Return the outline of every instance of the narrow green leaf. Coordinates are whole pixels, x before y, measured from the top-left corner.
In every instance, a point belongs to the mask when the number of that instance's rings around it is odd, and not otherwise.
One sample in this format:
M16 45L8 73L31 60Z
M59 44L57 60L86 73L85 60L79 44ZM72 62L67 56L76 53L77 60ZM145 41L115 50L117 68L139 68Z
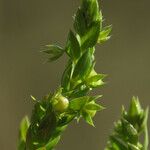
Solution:
M27 131L29 127L30 123L29 124L29 120L27 116L25 116L22 120L20 126L19 137L18 150L24 150L25 149L26 141L26 137Z
M90 96L89 98L89 102L94 101L95 101L103 96L101 95L97 95L95 96Z
M83 112L82 115L85 121L90 125L94 127L96 126L94 124L92 118L93 117L89 116L91 115L85 112Z
M81 36L82 36L86 33L87 25L86 19L84 13L84 11L80 8L78 8L77 12L74 18L74 28L77 33Z
M70 87L70 81L71 77L72 65L70 61L68 64L68 65L65 70L62 76L61 83L62 88L63 86L63 90L64 92L69 91Z
M20 136L24 142L25 140L26 142L26 134L30 124L29 120L27 116L25 116L21 122L20 131Z
M46 150L51 150L54 149L52 148L56 146L55 145L59 142L60 138L60 136L59 136L55 138L51 141L51 139L46 146Z
M82 37L81 38L81 45L82 49L85 49L94 47L98 40L98 39L100 32L100 22L94 22L91 26L87 31L86 34Z
M97 0L83 0L82 3L81 7L78 10L74 18L75 18L74 21L74 26L75 30L81 37L88 33L89 28L93 22L102 22L102 14L100 13L99 6Z
M144 148L142 149L147 150L148 150L149 140L148 126L147 125L148 121L149 107L148 107L145 112L145 117L144 118L143 125L142 125L144 129L145 134L144 141Z
M98 104L94 103L88 103L87 105L86 103L85 109L90 110L94 110L99 111L104 109L104 107Z
M77 60L80 58L81 54L80 45L77 38L76 37L72 31L70 30L68 37L66 51L69 56L73 58L72 59L76 61Z
M75 67L74 73L73 74L73 78L77 78L82 79L86 77L90 71L91 69L92 71L93 62L91 57L91 53L90 49L88 49L79 60L76 66Z

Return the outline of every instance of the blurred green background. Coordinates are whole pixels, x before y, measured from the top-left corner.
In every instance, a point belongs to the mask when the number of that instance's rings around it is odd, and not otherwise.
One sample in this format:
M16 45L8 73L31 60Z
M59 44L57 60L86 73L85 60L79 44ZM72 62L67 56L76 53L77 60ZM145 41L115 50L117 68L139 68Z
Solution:
M38 98L53 90L59 86L60 80L66 61L66 56L62 57L59 61L48 64L43 64L44 56L39 52L41 47L46 44L53 43L57 43L63 46L66 40L67 34L72 25L72 17L76 10L79 4L79 0L0 0L0 150L16 150L17 139L19 122L24 115L31 114L32 104L30 97L31 94ZM106 80L108 84L96 92L104 95L100 102L108 108L97 115L95 119L96 128L93 128L83 122L78 125L75 122L71 124L64 134L62 140L58 146L58 150L74 150L78 149L95 150L102 150L104 147L109 134L113 126L113 121L119 118L120 110L123 103L127 107L130 99L134 95L138 95L144 107L150 104L150 34L150 0L102 0L101 5L106 24L112 24L113 26L112 38L103 45L97 46L96 55L97 63L96 67L98 72L109 74L108 78Z

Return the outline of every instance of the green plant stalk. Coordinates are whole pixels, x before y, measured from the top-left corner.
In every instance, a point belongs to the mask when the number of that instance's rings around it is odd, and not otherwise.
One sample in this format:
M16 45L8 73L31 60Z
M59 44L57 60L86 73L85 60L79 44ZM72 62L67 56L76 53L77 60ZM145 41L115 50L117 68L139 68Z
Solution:
M128 111L129 112L125 111L124 107L123 106L121 118L117 123L116 121L115 125L114 130L112 134L109 139L107 146L105 150L148 150L148 130L147 126L148 114L148 108L145 110L142 109L138 99L139 98L133 97ZM144 133L144 143L142 144L141 145L140 138Z
M147 124L148 120L149 106L146 111L146 115L145 120L146 120L144 129L145 135L144 148L142 149L147 150L148 150L149 141L148 128Z
M55 45L45 45L43 52L48 55L48 62L56 60L60 57L65 53L68 57L68 62L65 70L62 76L60 87L54 93L50 93L44 97L40 101L31 96L35 103L34 107L30 121L25 117L21 123L19 141L18 150L52 150L58 142L60 138L62 133L66 128L71 121L75 119L78 121L82 118L90 125L95 126L92 119L97 112L105 108L97 103L97 99L102 95L90 96L90 91L96 88L100 87L104 84L103 80L105 76L104 74L98 74L95 70L95 59L94 55L95 49L95 45L98 43L102 43L108 40L110 36L109 35L111 31L111 26L103 27L103 21L102 14L99 9L98 0L82 0L81 6L78 8L77 12L74 17L73 30L70 30L68 36L65 48Z

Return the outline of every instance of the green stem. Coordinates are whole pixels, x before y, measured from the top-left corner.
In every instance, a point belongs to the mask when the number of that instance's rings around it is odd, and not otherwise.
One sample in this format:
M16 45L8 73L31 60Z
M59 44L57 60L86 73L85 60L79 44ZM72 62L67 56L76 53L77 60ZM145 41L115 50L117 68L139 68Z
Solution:
M148 118L149 108L147 108L146 112L146 116L145 127L144 131L145 133L145 137L144 146L144 150L148 150L149 141L148 128L147 124Z

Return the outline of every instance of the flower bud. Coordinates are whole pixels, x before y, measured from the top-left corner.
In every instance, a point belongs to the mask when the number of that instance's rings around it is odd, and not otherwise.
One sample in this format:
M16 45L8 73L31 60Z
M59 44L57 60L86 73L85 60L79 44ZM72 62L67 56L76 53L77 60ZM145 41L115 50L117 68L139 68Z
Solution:
M69 104L69 102L67 98L62 96L57 96L59 97L55 98L54 102L55 100L54 109L54 110L58 112L63 112L68 108Z

